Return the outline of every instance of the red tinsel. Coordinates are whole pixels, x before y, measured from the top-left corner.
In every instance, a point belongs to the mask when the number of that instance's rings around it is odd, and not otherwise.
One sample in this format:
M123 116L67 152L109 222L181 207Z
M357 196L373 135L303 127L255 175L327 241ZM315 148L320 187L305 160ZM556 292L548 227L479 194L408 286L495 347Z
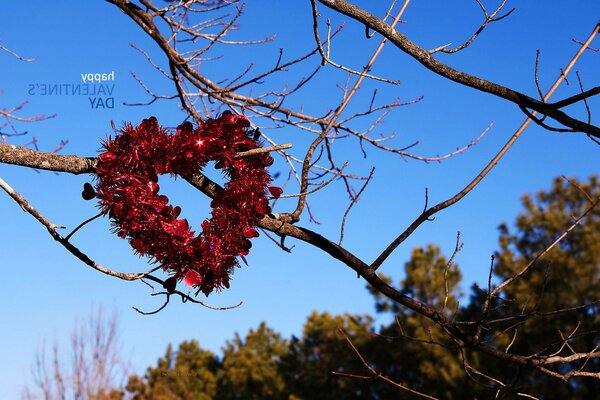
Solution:
M95 170L98 180L95 190L104 214L108 214L114 225L115 231L121 238L128 238L130 244L137 253L150 256L178 280L184 279L185 283L208 295L215 289L228 288L230 276L235 266L239 266L236 257L248 254L251 244L249 239L258 236L255 226L270 210L266 189L276 198L282 193L280 188L268 186L271 179L265 168L273 163L273 158L267 153L239 158L236 153L256 148L260 145L248 135L249 120L226 111L219 118L203 121L195 130L189 121L178 127L175 134L170 134L161 128L154 117L144 120L136 128L129 124L113 139L106 143ZM215 168L223 169L230 180L211 202L212 217L202 222L202 231L197 235L190 228L186 219L178 219L181 209L170 205L168 197L159 194L158 175L167 173L187 177L200 172L208 161L216 161Z

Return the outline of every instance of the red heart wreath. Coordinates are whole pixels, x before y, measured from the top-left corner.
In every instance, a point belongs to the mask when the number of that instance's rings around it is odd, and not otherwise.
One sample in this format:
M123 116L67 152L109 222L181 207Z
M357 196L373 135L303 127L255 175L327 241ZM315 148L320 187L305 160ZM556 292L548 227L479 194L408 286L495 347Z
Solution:
M155 117L145 119L136 128L129 124L113 139L106 142L94 172L98 179L95 190L87 183L83 193L84 198L98 197L103 214L108 214L119 237L126 238L137 253L150 256L166 270L172 273L171 285L182 279L189 285L208 296L214 289L228 288L230 276L235 266L239 266L236 257L248 254L251 244L249 239L258 236L255 226L270 210L265 191L269 190L275 198L281 194L281 188L267 186L271 179L265 168L273 163L273 158L267 153L240 158L236 153L260 147L254 138L249 137L249 120L226 111L219 118L205 120L194 130L192 124L187 122L178 127L175 134L169 134L159 126ZM181 209L170 205L167 196L159 194L158 175L167 173L187 177L200 172L209 161L216 161L215 168L223 169L230 180L211 202L212 217L202 222L202 230L197 236L190 228L186 219L178 219Z

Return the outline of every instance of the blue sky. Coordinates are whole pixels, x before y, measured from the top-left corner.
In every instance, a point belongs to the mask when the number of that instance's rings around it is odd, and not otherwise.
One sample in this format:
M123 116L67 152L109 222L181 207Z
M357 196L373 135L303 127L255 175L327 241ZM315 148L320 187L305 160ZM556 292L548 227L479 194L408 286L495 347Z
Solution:
M254 240L248 266L235 271L231 289L210 296L207 303L222 307L243 301L243 306L231 311L214 311L174 301L157 316L140 316L130 306L149 310L161 305L144 284L123 282L92 271L54 243L46 231L7 196L0 193L0 216L3 228L0 257L4 285L0 295L3 344L0 354L0 390L15 398L30 377L29 368L42 341L67 341L75 318L86 318L97 305L120 313L123 353L139 373L163 354L166 344L194 338L204 347L216 351L236 332L244 333L264 320L283 335L298 334L306 316L312 311L372 313L374 303L355 273L321 252L290 240L292 255L282 252L263 236ZM27 64L0 53L0 108L30 101L20 115L57 114L55 119L16 127L30 135L9 140L19 146L36 137L42 150L52 150L63 138L70 141L63 154L95 156L102 140L111 132L110 121L135 123L152 114L169 127L184 119L175 101L159 101L148 107L126 107L122 103L148 100L145 94L129 73L134 72L159 92L172 94L171 88L128 43L143 47L163 66L165 58L135 24L112 5L101 1L87 1L85 6L64 0L51 2L37 1L5 3L0 19L0 44L36 61ZM368 263L422 211L424 187L429 188L430 204L449 198L471 180L522 122L523 116L516 106L440 79L397 50L388 45L372 72L402 82L399 86L381 88L378 97L382 100L425 98L418 104L397 109L379 128L382 134L398 133L392 144L400 148L419 139L415 154L428 155L444 154L467 143L494 121L493 129L480 143L466 153L443 162L426 164L367 148L368 158L363 158L356 141L341 142L335 150L339 160L350 160L352 172L366 174L374 164L377 172L360 202L353 208L346 229L345 246ZM554 176L565 175L584 179L597 171L600 148L580 134L556 134L532 125L496 168L468 197L418 230L380 270L399 280L412 247L435 243L449 256L458 230L465 247L456 260L463 270L465 292L473 282L485 283L491 254L497 247L497 225L513 220L520 209L520 195L548 188ZM488 28L470 48L457 55L439 55L442 62L535 96L534 73L535 50L541 49L540 80L546 90L577 49L571 38L585 39L600 16L600 2L588 0L569 3L508 1L517 10L507 19ZM251 62L257 72L274 64L280 47L288 57L298 56L313 46L309 0L292 2L250 1L235 38L259 38L277 34L275 42L250 48L236 47L216 51L223 58L207 63L203 72L217 80L237 75ZM81 200L81 187L90 177L34 171L0 164L0 175L53 222L72 228L97 212L93 203ZM482 19L476 2L436 2L411 2L398 29L426 48L464 41ZM100 263L120 271L143 271L148 264L133 254L127 243L110 234L107 219L92 223L76 236L76 243ZM33 84L81 83L81 73L106 73L114 71L115 108L92 109L86 96L44 96L28 92ZM304 217L300 224L335 239L348 201L340 182L310 198L319 226ZM334 83L344 83L345 75L328 67L287 106L300 106L323 115L340 97ZM333 55L339 61L359 69L368 60L377 40L364 41L364 28L348 20L341 36L334 44ZM170 183L164 178L160 184L174 202L180 203L192 222L208 214L207 201L180 181ZM588 88L599 84L600 55L588 51L577 65ZM286 128L266 131L278 142L293 142L295 155L301 156L308 145L308 135ZM304 66L274 77L274 89L307 75L321 61L314 57ZM375 83L367 82L349 109L349 113L367 106ZM556 97L575 92L573 77L570 86L557 91ZM281 201L275 211L288 211L294 202ZM346 19L321 10L335 25ZM279 160L272 168L286 176L285 165Z

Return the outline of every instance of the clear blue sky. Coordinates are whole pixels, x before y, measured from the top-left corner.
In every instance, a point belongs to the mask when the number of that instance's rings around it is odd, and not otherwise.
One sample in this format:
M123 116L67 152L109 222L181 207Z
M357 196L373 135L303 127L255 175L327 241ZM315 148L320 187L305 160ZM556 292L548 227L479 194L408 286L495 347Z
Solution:
M319 251L289 239L293 254L283 253L264 237L254 240L248 266L236 271L231 289L210 296L208 304L223 306L244 302L238 309L218 312L174 301L157 316L141 316L131 306L149 310L161 304L142 283L127 283L93 272L53 242L47 231L0 192L0 266L4 282L0 296L2 327L0 357L0 390L6 398L18 397L22 384L30 380L29 368L42 342L67 341L75 318L86 318L96 305L117 309L121 318L123 353L139 373L163 354L166 344L194 338L204 347L216 351L235 331L242 333L264 321L286 336L299 333L305 318L311 311L373 313L373 301L354 272ZM42 150L52 150L63 138L70 141L63 154L94 156L105 136L111 132L110 121L135 123L153 114L165 125L174 126L184 118L174 101L160 101L148 107L127 107L121 103L142 101L148 98L129 73L133 71L159 92L172 94L170 86L148 66L144 58L129 46L130 41L147 50L163 66L165 58L135 24L112 5L101 1L36 1L4 3L0 15L0 43L36 61L27 64L0 53L0 107L11 107L27 99L29 103L20 115L57 114L55 119L17 127L30 135L9 140L19 146L36 137ZM392 144L400 148L419 139L415 152L422 155L444 154L466 144L494 121L493 130L471 151L443 162L424 164L367 148L368 157L364 160L356 142L340 143L338 158L351 160L351 171L365 174L374 164L377 168L374 180L352 212L346 229L345 246L368 263L422 210L424 188L429 187L430 205L451 196L473 178L524 119L517 107L438 78L389 45L372 72L403 82L397 87L380 89L380 100L425 98L419 104L399 109L379 127L382 134L398 132ZM503 221L512 221L520 209L519 196L547 188L554 176L567 175L583 179L598 171L599 147L580 134L555 134L532 126L475 192L419 229L381 269L399 280L411 248L436 242L449 256L459 229L465 246L456 259L463 272L465 293L473 282L486 283L490 256L497 247L497 225ZM577 49L571 38L585 39L600 16L600 2L590 0L569 3L554 1L536 2L510 1L517 9L511 17L489 28L472 47L460 54L439 57L451 65L535 96L533 76L536 48L541 50L540 81L546 90ZM313 45L309 1L249 1L237 38L259 38L277 34L276 42L260 47L223 49L221 60L208 62L204 71L216 80L237 75L253 62L257 71L274 63L281 46L289 57L301 54ZM53 222L70 227L97 213L93 203L81 200L81 187L90 177L34 171L0 164L0 175ZM475 2L412 2L399 29L427 49L466 39L482 18ZM147 263L133 255L127 243L110 234L108 220L99 220L77 235L76 243L100 263L120 271L143 271ZM80 83L82 73L106 73L115 71L115 108L102 110L92 109L86 96L53 97L27 93L33 84ZM310 224L306 216L300 224L335 239L348 199L339 183L311 198L312 209L321 225ZM343 83L345 76L329 68L292 103L322 114L340 97L335 82ZM377 39L365 43L363 27L348 22L340 39L334 43L333 56L358 68L365 64ZM203 197L179 181L162 185L172 200L182 204L191 221L200 221L208 212ZM578 65L587 88L598 85L600 54L588 52ZM306 135L287 128L268 132L278 142L293 142L295 154L302 155L307 145ZM297 81L319 62L315 57L303 67L278 76L274 86ZM369 81L349 111L367 106L373 84ZM293 203L280 202L276 211L288 211ZM272 170L286 172L280 160ZM557 95L573 92L573 87L560 90ZM345 18L333 17L336 24Z

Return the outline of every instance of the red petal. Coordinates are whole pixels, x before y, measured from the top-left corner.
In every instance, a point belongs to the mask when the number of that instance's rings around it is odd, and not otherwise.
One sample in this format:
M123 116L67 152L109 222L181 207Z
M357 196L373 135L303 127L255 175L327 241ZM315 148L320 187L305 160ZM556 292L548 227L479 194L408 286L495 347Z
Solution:
M109 152L105 152L99 155L100 162L110 162L114 160L115 159L115 155L113 153Z
M283 192L283 189L279 187L271 186L270 187L269 185L268 190L274 198L279 198Z
M206 234L210 234L211 230L211 226L209 221L208 220L204 220L201 225L203 230L203 233Z
M202 276L196 271L192 270L188 270L184 278L184 283L188 286L195 286L202 282Z
M259 233L253 228L249 226L244 229L243 233L246 238L254 238L259 236Z

